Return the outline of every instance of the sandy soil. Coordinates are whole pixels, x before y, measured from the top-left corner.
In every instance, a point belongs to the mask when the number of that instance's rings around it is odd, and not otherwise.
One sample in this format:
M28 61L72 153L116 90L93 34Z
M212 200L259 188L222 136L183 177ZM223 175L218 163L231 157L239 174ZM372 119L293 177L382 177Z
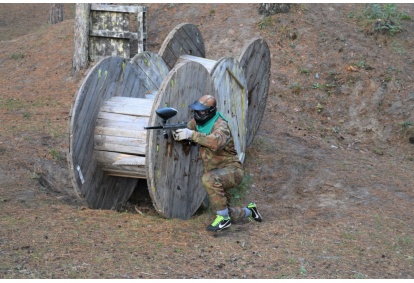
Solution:
M258 14L258 4L148 4L148 50L157 52L168 33L178 24L186 22L198 25L204 39L208 58L215 60L225 56L238 58L243 47L252 37L262 36L271 49L271 82L266 109L258 132L246 155L245 170L254 180L243 202L256 201L265 222L234 225L224 233L212 234L204 231L212 217L206 210L185 221L159 218L147 201L130 205L139 208L120 212L88 209L86 204L76 197L69 178L66 159L69 111L77 90L87 71L76 77L71 76L73 48L74 4L65 4L64 22L47 26L48 4L0 4L0 176L0 278L356 278L414 278L413 161L412 129L414 92L412 59L414 24L411 18L402 22L403 31L392 36L376 32L359 17L366 7L362 4L294 4L288 13L265 18ZM398 11L414 17L414 4L397 4Z

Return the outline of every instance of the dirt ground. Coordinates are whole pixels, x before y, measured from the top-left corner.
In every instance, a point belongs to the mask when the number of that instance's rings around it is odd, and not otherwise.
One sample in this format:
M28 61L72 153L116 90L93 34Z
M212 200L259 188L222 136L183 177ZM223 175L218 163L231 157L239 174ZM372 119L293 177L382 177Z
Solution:
M121 211L93 210L76 197L69 178L66 159L69 112L78 88L87 71L76 77L71 76L73 48L74 4L64 4L64 22L51 26L47 24L49 4L0 4L0 245L0 278L223 278L254 279L301 278L354 279L377 278L414 278L414 199L413 184L414 146L411 142L414 101L413 68L414 4L396 4L397 10L411 16L402 22L402 31L392 35L377 32L359 17L366 8L365 4L292 4L290 12L267 17L258 14L259 4L178 4L145 4L148 8L148 50L157 52L169 32L178 24L186 22L198 25L204 39L208 58L215 60L225 56L238 58L244 45L252 38L260 36L267 40L271 53L271 83L265 112L253 144L246 150L245 171L254 181L242 202L256 201L265 221L233 225L225 232L213 234L204 230L213 217L206 211L196 214L190 220L163 219L147 207Z

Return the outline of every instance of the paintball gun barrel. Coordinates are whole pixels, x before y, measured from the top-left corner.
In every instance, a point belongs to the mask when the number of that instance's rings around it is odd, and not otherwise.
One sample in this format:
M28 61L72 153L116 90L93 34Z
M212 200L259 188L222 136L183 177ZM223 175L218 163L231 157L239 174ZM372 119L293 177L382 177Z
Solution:
M172 124L167 124L167 120L175 116L178 112L176 109L169 107L164 107L166 108L161 108L156 110L156 115L162 119L162 125L156 126L143 127L147 130L156 129L163 129L164 138L168 140L168 134L166 130L168 129L172 129L172 130L181 128L185 128L187 127L187 123Z

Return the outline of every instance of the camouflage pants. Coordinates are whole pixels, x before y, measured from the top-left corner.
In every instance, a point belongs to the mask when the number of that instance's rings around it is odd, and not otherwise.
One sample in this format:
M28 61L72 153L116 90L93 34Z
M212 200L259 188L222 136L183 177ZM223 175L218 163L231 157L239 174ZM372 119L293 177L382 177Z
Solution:
M230 201L230 195L229 191L241 183L243 178L243 170L240 168L229 167L225 168L221 168L217 169L204 173L201 179L203 185L206 190L209 197L211 207L214 212L220 210L224 210L226 207L229 208L229 213L233 221L237 221L245 217L245 211L240 207L229 207Z

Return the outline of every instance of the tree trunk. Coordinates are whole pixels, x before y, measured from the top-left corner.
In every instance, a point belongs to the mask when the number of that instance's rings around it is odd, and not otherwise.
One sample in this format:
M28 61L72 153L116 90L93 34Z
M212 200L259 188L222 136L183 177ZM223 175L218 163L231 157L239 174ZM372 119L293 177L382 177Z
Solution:
M72 69L72 74L75 75L82 69L86 69L89 64L88 52L89 32L89 24L90 4L84 3L77 3L76 6L75 24L74 39L74 49Z
M55 24L63 21L63 4L53 3L51 3L49 7L49 19L48 23L51 24Z
M274 3L262 3L259 8L259 14L266 16L275 15L273 14L280 13L288 13L290 10L290 4Z

